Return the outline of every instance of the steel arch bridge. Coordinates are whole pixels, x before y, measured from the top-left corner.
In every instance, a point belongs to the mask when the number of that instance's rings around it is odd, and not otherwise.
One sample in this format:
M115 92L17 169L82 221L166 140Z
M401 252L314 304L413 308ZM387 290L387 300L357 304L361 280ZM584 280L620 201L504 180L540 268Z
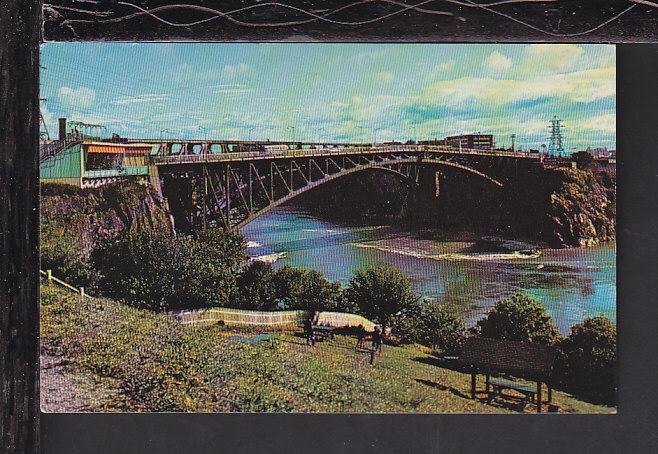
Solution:
M191 152L192 147L182 146L179 154L172 154L169 143L164 152L152 159L157 172L157 180L162 192L168 201L179 228L190 230L209 227L219 227L227 231L239 230L259 216L307 191L347 175L370 169L375 169L393 173L411 184L418 184L422 168L449 169L469 173L491 184L492 188L500 188L510 183L520 166L525 169L539 163L539 158L528 154L489 152L478 150L456 150L446 147L436 147L419 145L318 147L271 152L210 153L208 143L196 148L197 152Z

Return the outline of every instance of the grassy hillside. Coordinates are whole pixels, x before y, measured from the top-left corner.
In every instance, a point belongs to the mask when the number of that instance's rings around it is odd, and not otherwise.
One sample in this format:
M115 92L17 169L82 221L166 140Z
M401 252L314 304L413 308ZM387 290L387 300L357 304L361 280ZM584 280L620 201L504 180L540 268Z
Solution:
M279 333L277 343L250 343L250 334L233 332L219 327L193 328L148 311L131 308L110 300L85 299L45 284L41 288L41 322L42 356L64 358L71 363L67 373L88 376L97 383L114 383L115 392L109 393L105 390L86 407L91 410L176 411L195 411L376 412L487 413L519 411L521 407L511 399L499 400L491 404L468 398L471 376L440 366L436 359L419 346L385 347L374 366L369 365L367 354L353 350L354 338L338 335L334 341L318 343L315 348L305 346L304 340L293 333ZM553 397L562 412L611 412L610 408L584 403L558 391ZM58 392L49 387L48 393Z

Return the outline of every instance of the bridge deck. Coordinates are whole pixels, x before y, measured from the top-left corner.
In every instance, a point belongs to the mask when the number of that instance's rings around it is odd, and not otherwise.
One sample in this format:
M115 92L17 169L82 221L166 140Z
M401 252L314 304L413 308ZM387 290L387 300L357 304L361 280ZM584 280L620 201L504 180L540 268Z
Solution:
M510 152L475 150L455 150L448 147L402 145L400 146L370 147L353 147L310 149L298 149L282 151L268 151L221 153L183 154L164 156L154 156L154 162L159 165L214 162L233 162L312 157L342 156L370 154L403 153L425 153L429 154L436 153L456 155L477 156L505 157L521 159L540 160L540 155L523 152Z

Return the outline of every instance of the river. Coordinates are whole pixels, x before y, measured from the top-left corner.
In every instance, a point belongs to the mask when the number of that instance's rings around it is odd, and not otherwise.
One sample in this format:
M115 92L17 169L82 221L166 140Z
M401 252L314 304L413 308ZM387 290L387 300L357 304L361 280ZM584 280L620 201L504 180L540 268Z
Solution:
M290 207L279 207L254 221L242 230L248 245L247 251L250 256L272 261L275 268L287 265L321 271L327 279L346 285L356 269L375 263L387 263L403 271L412 281L418 292L425 297L442 301L460 313L468 325L472 325L498 300L519 291L523 291L535 297L546 306L562 334L568 334L570 327L589 316L604 315L615 321L616 317L616 248L613 243L589 248L549 249L534 257L517 254L484 254L467 252L469 242L429 239L413 232L402 232L386 226L344 226L318 219L298 209Z

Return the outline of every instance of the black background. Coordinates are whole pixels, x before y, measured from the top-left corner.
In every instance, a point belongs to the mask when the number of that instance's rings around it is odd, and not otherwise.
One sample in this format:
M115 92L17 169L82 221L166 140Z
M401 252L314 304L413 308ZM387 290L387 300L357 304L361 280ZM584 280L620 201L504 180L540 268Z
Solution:
M277 2L295 6L298 10L274 5L267 0L128 0L122 3L115 0L76 1L72 0L45 0L52 6L46 10L46 40L72 39L211 40L314 40L349 41L370 40L441 41L546 40L632 42L657 40L658 6L638 3L643 0L556 0L552 1L516 0L484 9L481 5L495 3L500 0L284 0ZM224 17L191 26L171 26L145 14L115 23L118 18L139 12L139 8L149 10L164 20L178 24L184 24L210 18L217 11L226 13L254 5L258 7L235 12L230 15L237 24ZM324 16L334 22L320 20L299 24L290 23L312 18L309 13ZM178 4L189 5L173 9L154 9ZM436 15L431 11L441 11L450 15ZM416 5L418 9L409 9L403 5ZM277 23L287 23L279 26L263 26ZM193 6L208 8L200 11Z
M537 30L491 12L440 1L425 4L424 8L445 10L453 16L439 16L412 11L366 25L339 25L319 22L266 28L263 23L296 20L305 14L265 8L234 17L261 25L251 27L239 26L222 19L195 26L174 27L145 16L119 22L100 22L119 17L132 10L115 0L49 0L44 12L45 23L42 34L40 0L0 0L0 279L2 290L0 297L0 452L30 452L58 453L351 452L441 453L484 452L594 452L658 452L658 311L656 270L658 219L658 45L625 45L618 47L617 133L618 165L618 320L620 371L619 411L617 415L441 415L149 414L98 414L54 415L38 413L38 103L38 41L89 39L155 40L438 41L493 41L514 42L551 41L620 42L658 41L658 8L627 0L561 0L554 2L507 4L493 9L544 31ZM366 20L395 10L396 6L376 0L333 17L345 21ZM284 0L308 11L330 11L350 0ZM224 11L258 2L254 0L188 0L182 3L211 6ZM188 10L158 12L164 19L181 23L202 19L209 14ZM170 0L132 0L134 4L148 9L175 2ZM623 12L621 16L603 26L604 22ZM89 24L68 21L93 19Z
M607 453L618 452L641 453L658 452L658 369L658 300L656 263L658 223L658 115L658 45L618 45L617 93L618 121L617 134L618 164L618 319L620 370L618 415L421 415L195 414L42 415L42 444L44 453L121 453L125 452L192 453L230 452L297 453L323 452L332 453L472 453L528 453Z

